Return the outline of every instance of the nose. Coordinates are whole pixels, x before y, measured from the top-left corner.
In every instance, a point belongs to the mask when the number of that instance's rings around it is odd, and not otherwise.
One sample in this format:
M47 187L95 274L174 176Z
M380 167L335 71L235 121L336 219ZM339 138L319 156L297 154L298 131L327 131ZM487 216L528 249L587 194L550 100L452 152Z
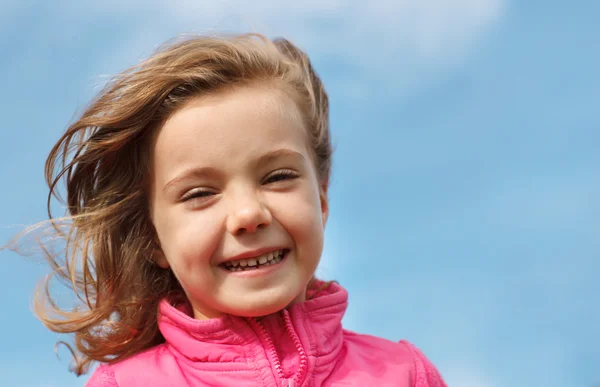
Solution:
M263 228L272 223L272 216L266 205L261 201L259 196L254 192L250 192L250 189L243 192L239 192L236 196L231 198L231 209L227 219L227 231L233 235L240 235L246 233L255 233L259 228Z

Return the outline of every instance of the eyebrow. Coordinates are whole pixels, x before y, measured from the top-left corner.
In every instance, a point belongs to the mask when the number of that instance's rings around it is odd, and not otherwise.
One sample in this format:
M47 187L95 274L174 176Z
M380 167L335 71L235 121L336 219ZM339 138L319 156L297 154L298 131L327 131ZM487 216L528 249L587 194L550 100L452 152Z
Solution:
M257 162L257 167L261 167L277 159L287 157L300 159L304 161L304 156L300 153L296 151L289 149L284 148L275 151L269 152L260 157Z
M168 191L172 187L181 182L189 179L200 178L214 177L219 175L219 172L215 168L209 167L201 167L199 168L193 168L187 169L174 178L167 182L163 188L164 191Z
M218 176L222 174L216 168L210 167L201 167L197 168L192 168L185 170L177 176L165 184L162 190L166 191L178 183L192 178L202 178ZM258 169L259 168L272 162L277 159L287 157L300 159L304 161L305 157L299 152L284 148L275 151L269 152L261 156L255 163Z

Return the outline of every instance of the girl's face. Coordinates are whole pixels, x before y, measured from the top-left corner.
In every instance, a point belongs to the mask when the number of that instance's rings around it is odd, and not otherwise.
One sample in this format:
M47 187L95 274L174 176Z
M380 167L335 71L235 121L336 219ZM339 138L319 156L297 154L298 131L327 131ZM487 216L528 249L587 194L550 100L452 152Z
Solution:
M308 146L306 130L296 103L281 88L266 84L256 84L223 91L192 100L170 117L158 132L153 147L150 211L160 242L161 251L157 253L156 260L161 267L170 268L178 279L194 310L194 317L201 319L216 317L224 313L246 316L259 316L275 312L294 302L303 300L307 285L316 270L323 249L323 231L328 212L325 188L320 185Z

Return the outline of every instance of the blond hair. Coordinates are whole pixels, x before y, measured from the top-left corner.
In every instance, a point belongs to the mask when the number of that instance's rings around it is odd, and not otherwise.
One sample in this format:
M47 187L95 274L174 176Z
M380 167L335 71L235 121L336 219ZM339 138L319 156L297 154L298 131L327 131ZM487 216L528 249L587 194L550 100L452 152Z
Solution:
M291 91L302 113L315 166L322 185L326 188L329 180L332 151L328 123L328 97L306 54L285 39L270 40L257 34L235 36L209 37L194 36L164 45L148 59L113 78L88 106L79 119L69 127L52 149L46 162L45 173L50 190L48 202L49 221L65 242L66 250L60 254L44 250L55 276L67 284L82 301L82 306L73 310L64 310L55 303L50 291L49 278L43 282L44 290L36 294L35 309L37 316L50 330L61 333L74 333L73 368L78 375L86 372L93 361L112 362L123 359L165 341L157 327L157 306L161 299L181 289L171 270L160 269L152 259L156 244L156 234L149 217L147 192L150 138L166 119L191 98L228 87L255 81L272 81L280 83ZM59 184L64 181L66 186L67 217L55 219L50 210L50 199L58 196ZM66 219L66 232L61 230Z

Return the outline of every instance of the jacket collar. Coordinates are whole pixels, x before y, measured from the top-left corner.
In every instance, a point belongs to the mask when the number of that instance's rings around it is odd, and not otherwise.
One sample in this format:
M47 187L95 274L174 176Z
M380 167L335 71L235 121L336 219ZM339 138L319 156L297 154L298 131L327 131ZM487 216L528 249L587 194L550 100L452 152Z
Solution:
M197 320L191 317L191 309L188 303L164 299L159 304L158 326L168 345L191 361L216 362L241 361L262 347L262 338L256 328L259 320L281 321L279 317L284 311L258 319L247 318L228 315L207 320ZM315 279L307 292L307 301L294 304L287 308L292 327L307 355L319 357L325 355L334 357L341 348L343 336L341 322L347 308L348 294L344 288L334 282L327 284ZM281 324L271 324L265 333L272 335L280 334L286 327ZM273 329L282 331L273 333Z

